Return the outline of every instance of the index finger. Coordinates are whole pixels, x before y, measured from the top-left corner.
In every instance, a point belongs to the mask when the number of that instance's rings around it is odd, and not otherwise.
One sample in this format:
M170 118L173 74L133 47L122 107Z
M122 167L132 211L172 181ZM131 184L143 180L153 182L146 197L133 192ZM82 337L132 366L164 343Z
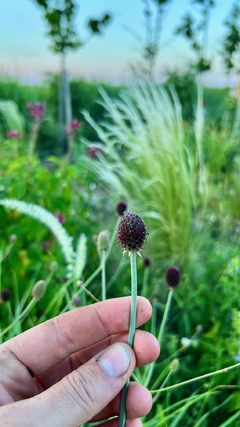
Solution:
M131 297L125 297L111 299L74 310L63 314L45 322L2 344L2 348L9 351L17 357L20 362L27 366L34 376L38 376L44 373L58 364L74 353L111 336L123 332L128 331L131 305ZM136 327L140 326L148 321L151 316L151 306L147 299L138 296L137 309L137 316Z

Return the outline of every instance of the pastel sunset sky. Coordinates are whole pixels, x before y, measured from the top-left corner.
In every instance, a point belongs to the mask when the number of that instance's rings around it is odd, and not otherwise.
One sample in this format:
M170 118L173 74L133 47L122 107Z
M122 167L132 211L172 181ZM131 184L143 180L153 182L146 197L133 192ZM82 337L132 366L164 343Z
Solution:
M114 14L114 20L103 37L94 37L82 48L68 55L67 63L70 76L116 83L125 82L130 78L131 74L129 64L139 59L139 44L133 34L137 34L139 38L144 37L143 1L139 0L119 0L114 2L110 0L75 0L79 7L76 20L79 36L83 39L87 38L86 22L89 17L100 17L105 11ZM33 0L0 0L0 74L18 78L27 83L37 83L41 82L46 71L55 72L59 71L59 57L51 52L49 48L50 41L46 35L46 26L42 15L42 11ZM180 22L181 18L187 10L192 12L198 17L198 11L193 9L191 0L172 0L168 8L163 28L162 47L159 57L156 70L156 77L161 78L166 70L185 69L193 55L187 43L183 38L174 36L173 31ZM210 24L208 49L209 55L213 60L213 70L205 74L204 80L207 85L214 86L223 86L235 84L235 80L226 76L221 62L219 53L223 37L226 30L223 24L234 1L216 0L216 6L213 10Z

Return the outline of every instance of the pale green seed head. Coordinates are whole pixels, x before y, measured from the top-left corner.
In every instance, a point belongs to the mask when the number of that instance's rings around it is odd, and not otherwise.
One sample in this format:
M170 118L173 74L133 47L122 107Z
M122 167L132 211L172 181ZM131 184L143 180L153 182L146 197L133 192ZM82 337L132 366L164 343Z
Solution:
M107 251L109 250L110 238L110 232L108 230L104 230L99 233L97 243L98 251L101 252L104 250Z
M32 290L32 297L37 301L38 301L43 298L44 295L46 291L47 285L47 283L45 281L41 280L37 282L36 282Z

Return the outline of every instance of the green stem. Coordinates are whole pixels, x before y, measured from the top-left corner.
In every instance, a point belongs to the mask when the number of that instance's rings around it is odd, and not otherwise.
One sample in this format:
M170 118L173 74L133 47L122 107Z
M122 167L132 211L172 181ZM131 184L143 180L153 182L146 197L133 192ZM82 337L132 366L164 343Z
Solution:
M233 369L240 367L240 362L238 363L230 366L216 371L205 374L204 375L193 378L190 379L174 385L156 390L152 390L149 392L153 393L157 393L170 390L193 382L196 381L210 377L218 374L222 374L227 372Z
M106 250L102 250L101 255L102 258L101 259L102 273L101 271L102 285L102 301L106 300L106 257L107 255Z
M158 391L154 397L152 401L152 403L155 403L158 398L160 393L164 387L165 385L168 381L171 376L173 371L169 371L166 377L161 385L160 389Z
M37 302L36 299L33 298L29 303L26 308L22 311L20 315L16 317L14 321L6 328L0 333L0 337L1 337L7 333L17 322L29 312L36 303Z
M167 302L165 308L163 318L160 326L159 333L157 338L159 342L160 346L161 345L164 331L166 324L170 308L172 297L174 291L175 290L171 288L168 294ZM150 383L155 365L156 362L152 362L149 366L149 368L148 375L144 384L145 387L148 387L149 383Z
M133 349L135 333L136 325L137 301L137 278L136 255L136 251L131 251L130 254L131 276L131 304L130 321L129 328L128 343ZM119 427L125 427L126 421L126 400L128 388L130 380L124 385L122 392L121 402L120 406Z
M148 284L149 276L149 271L150 271L149 267L145 267L143 278L142 295L142 296L146 297L147 293Z

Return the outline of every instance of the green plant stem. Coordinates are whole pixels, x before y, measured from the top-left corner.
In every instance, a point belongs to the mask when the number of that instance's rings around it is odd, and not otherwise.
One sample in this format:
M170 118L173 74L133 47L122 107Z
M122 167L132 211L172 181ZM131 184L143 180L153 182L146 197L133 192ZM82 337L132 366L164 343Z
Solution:
M149 271L150 271L149 267L145 267L143 278L142 295L142 296L146 297L147 293L148 285L149 275Z
M133 349L135 333L136 325L137 301L137 278L136 255L136 251L130 251L131 277L131 304L130 321L129 328L128 343ZM126 400L129 383L129 379L128 381L124 386L122 392L121 402L120 406L119 427L124 427L126 423Z
M160 327L159 332L157 339L158 339L160 345L161 345L164 331L166 324L170 308L172 297L174 291L175 290L171 288L168 294L167 302L165 308L164 313ZM149 369L148 374L146 380L144 384L145 387L148 387L149 383L150 383L155 365L156 362L152 362L149 366Z
M22 311L20 315L16 317L12 323L0 333L0 337L1 337L7 333L17 322L29 312L36 303L37 302L36 299L33 298L29 303L26 308Z
M157 392L152 401L152 403L155 403L158 398L162 388L164 388L164 387L168 381L171 376L173 372L174 371L169 371L166 377L160 387L158 393Z
M101 263L102 269L101 273L102 285L102 301L106 300L106 258L107 254L106 250L102 250L101 255Z
M168 387L157 389L159 390L152 390L150 391L152 394L170 390L193 382L196 381L203 379L219 374L225 373L233 369L240 367L240 361L238 364L232 365L228 367L223 368L219 370L205 374L204 375L193 378L190 379L177 384L172 384L174 385Z
M80 288L75 294L76 296L80 296L81 293L85 291L85 289L89 284L99 273L101 271L102 265L100 264L99 266L93 273L83 284ZM62 309L60 314L61 314L67 311L71 305L71 301L70 303L67 303L65 307ZM71 281L72 283L72 278Z

